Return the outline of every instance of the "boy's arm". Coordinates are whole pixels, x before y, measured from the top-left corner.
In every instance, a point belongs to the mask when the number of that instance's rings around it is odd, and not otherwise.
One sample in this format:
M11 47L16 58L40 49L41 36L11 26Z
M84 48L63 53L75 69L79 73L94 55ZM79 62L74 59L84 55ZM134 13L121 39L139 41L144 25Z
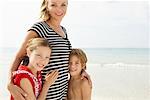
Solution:
M91 93L92 89L89 83L88 84L88 80L85 78L84 77L82 84L81 83L82 96L82 100L91 100Z

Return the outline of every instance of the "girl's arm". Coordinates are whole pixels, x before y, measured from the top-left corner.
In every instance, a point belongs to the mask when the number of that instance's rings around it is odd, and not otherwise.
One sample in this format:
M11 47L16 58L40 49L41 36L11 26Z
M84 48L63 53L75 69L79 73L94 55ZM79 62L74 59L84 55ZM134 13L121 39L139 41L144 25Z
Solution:
M29 79L25 78L21 79L20 83L20 87L27 93L27 97L26 95L25 100L45 100L47 93L49 88L56 79L57 79L58 75L58 71L55 70L50 73L50 74L46 76L46 80L42 88L42 90L39 96L38 97L37 99L35 96L31 82L30 83Z
M24 100L23 96L26 96L26 93L20 88L13 84L12 78L13 80L12 72L17 70L17 69L21 62L23 57L26 55L26 45L29 39L36 37L38 37L38 35L33 31L28 31L28 33L24 40L22 45L21 46L21 47L18 52L14 58L12 65L10 66L9 75L8 83L7 87L10 93L11 93L15 100Z
M24 78L22 79L21 79L20 83L20 87L25 91L23 92L27 93L27 96L25 96L25 100L36 100L36 99L33 89L31 82L28 80L30 79Z
M91 100L91 96L92 88L89 84L87 79L85 78L84 78L81 85L82 96L82 100Z
M43 85L42 90L39 96L38 95L38 100L45 100L49 87L54 83L57 78L59 73L57 72L59 71L55 70L53 71L49 74L46 75L45 79L45 83Z

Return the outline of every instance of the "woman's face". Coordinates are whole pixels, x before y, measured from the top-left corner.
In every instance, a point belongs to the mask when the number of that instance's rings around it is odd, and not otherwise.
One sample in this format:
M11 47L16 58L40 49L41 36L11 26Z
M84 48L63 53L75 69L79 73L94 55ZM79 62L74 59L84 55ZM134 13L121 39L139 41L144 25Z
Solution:
M57 20L61 20L65 15L66 13L68 2L68 0L48 0L48 10L51 17L52 18Z

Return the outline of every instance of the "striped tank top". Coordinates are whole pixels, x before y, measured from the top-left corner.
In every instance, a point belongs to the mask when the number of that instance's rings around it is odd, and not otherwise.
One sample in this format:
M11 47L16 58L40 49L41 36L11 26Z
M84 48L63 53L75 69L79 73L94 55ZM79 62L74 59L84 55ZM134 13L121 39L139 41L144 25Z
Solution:
M39 36L40 37L47 39L50 44L52 47L52 51L50 59L50 61L46 67L42 70L42 80L44 84L44 81L45 75L53 70L57 69L59 71L59 75L57 79L54 84L50 86L46 97L46 100L66 100L64 99L67 95L68 83L68 68L69 56L71 49L71 45L69 40L68 39L66 31L64 27L62 27L63 30L65 34L65 38L62 37L58 34L51 28L50 27L45 21L41 21L34 24L29 30L35 31Z

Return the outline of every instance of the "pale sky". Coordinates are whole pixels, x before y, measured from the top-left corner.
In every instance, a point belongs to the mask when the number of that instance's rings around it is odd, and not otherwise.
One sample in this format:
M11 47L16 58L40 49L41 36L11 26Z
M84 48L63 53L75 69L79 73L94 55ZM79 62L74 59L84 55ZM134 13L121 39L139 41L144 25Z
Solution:
M133 1L115 0L69 0L69 4L67 13L63 21L62 20L62 25L66 28L71 42L73 47L90 48L106 48L104 47L113 48L140 48L149 48L149 18L148 1L144 1L138 0L139 1L131 0ZM31 27L31 25L37 21L38 17L40 4L40 0L4 0L0 5L1 9L0 22L0 47L19 47L23 40L26 34L27 29Z

